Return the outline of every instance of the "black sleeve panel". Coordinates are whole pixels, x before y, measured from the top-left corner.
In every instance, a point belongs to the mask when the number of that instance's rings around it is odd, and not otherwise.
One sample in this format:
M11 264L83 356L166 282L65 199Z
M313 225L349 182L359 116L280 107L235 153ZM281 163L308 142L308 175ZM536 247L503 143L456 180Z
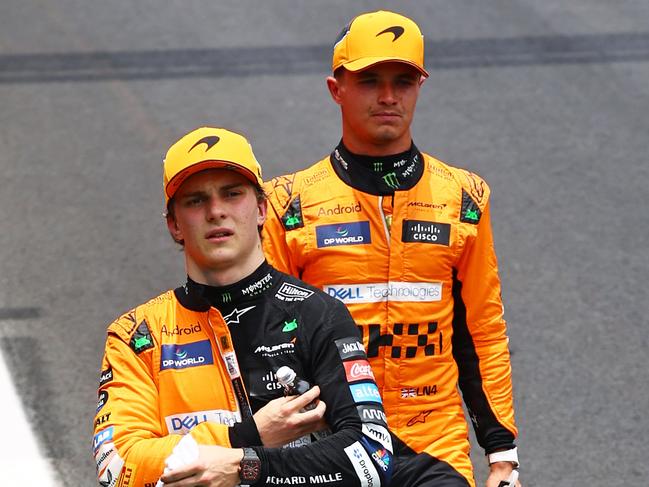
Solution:
M454 303L453 336L452 341L453 355L459 370L459 385L475 431L478 442L487 454L498 450L515 448L514 435L502 425L498 421L483 390L478 355L467 324L466 315L466 309L462 296L462 282L458 280L456 271L454 269L452 290Z
M236 423L228 429L230 443L233 448L240 448L244 447L262 445L262 442L255 422L253 418L248 418L242 422Z
M326 419L333 432L329 436L298 448L255 448L262 461L262 483L273 484L296 484L307 485L332 484L338 487L365 485L388 485L392 470L392 445L378 442L375 436L369 437L364 432L383 428L385 417L375 381L366 379L349 383L343 360L366 360L366 356L355 324L343 304L320 293L307 300L308 308L300 310L303 322L308 324L300 338L308 339L310 356L305 357L305 368L311 369L311 377L305 377L313 384L317 384L321 390L320 398L327 404ZM360 414L370 409L374 419L364 424Z

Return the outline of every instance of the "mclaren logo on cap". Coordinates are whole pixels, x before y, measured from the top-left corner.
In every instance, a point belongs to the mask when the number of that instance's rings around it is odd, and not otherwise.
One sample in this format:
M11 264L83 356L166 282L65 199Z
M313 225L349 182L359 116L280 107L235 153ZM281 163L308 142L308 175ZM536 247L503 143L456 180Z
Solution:
M396 41L404 32L405 30L403 27L399 26L391 26L382 31L376 35L376 37L380 36L380 35L388 33L392 33L394 36L392 42Z
M345 37L349 32L351 24L351 22L344 27L343 28L336 39L334 43L334 47L345 38Z
M219 142L220 138L217 136L207 136L205 137L204 137L198 141L190 148L188 152L191 152L194 148L203 143L206 144L207 148L205 150L206 152L210 150L215 144Z

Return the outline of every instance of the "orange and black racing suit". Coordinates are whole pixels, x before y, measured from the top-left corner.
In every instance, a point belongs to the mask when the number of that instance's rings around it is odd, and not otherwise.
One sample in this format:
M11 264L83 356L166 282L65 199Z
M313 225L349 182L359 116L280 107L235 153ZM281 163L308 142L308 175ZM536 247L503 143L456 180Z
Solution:
M191 434L199 444L213 444L229 447L252 446L261 459L261 479L256 485L296 485L379 486L388 484L392 467L392 446L379 393L356 327L344 305L320 291L276 270L265 262L250 276L231 286L217 288L198 284L189 279L186 285L167 292L125 314L109 326L99 388L99 401L95 418L94 452L99 483L106 487L154 486L162 474L165 460L184 434ZM306 436L291 444L300 448L263 448L252 414L271 400L283 396L282 387L276 382L275 371L286 364L312 384L319 385L331 434L315 442Z
M461 403L464 398L478 441L487 453L513 448L517 431L514 419L509 351L489 214L489 186L477 175L445 164L417 150L413 143L411 150L395 158L373 158L349 154L342 142L331 155L303 171L269 180L265 188L269 196L268 219L264 227L264 249L270 262L278 269L293 274L344 302L361 330L366 351L382 394L390 428L405 445L401 451L395 446L395 484L408 486L411 478L419 485L475 485L469 454L468 430ZM426 454L407 459L409 467L399 467L412 452Z

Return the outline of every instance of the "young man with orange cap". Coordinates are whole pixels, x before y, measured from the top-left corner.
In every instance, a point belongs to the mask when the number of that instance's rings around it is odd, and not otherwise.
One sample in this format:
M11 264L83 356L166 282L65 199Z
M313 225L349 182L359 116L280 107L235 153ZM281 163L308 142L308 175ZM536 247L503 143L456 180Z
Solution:
M490 225L489 186L476 174L446 164L419 150L412 141L411 125L420 88L428 74L424 67L424 39L414 21L393 12L379 11L357 16L344 28L333 49L333 76L326 78L329 91L342 113L342 140L329 156L303 171L273 179L265 186L269 197L268 219L264 227L264 249L271 264L321 289L345 303L361 330L364 345L382 394L391 430L396 436L394 478L396 485L421 485L441 487L475 486L467 425L461 403L464 399L479 443L484 449L491 468L486 487L497 487L501 481L516 479L518 465L510 361L497 266Z
M109 326L102 366L93 445L99 483L103 486L154 486L181 487L286 484L332 484L337 486L388 485L392 467L392 447L379 394L356 326L344 305L327 294L271 267L263 258L260 231L267 214L260 167L246 138L222 128L203 127L187 134L168 150L164 163L164 187L169 233L183 248L187 273L186 283L128 311ZM285 398L275 375L281 366L288 366L315 387L298 397ZM332 434L312 443L309 433L324 428L325 420Z

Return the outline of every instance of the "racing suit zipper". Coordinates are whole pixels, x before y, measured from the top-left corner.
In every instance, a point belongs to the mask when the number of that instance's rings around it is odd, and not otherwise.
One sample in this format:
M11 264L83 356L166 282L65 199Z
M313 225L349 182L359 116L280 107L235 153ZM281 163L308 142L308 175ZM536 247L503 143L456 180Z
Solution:
M210 329L209 338L212 343L212 349L218 352L222 363L225 367L230 379L234 396L238 405L238 409L242 420L250 419L253 415L239 366L235 351L234 350L231 336L227 330L227 323L221 332L217 333L218 331L210 318L210 311L219 313L213 306L207 313L208 330Z
M392 210L394 201L392 195L390 201L385 201L383 196L378 196L378 207L381 217L388 247L390 246L391 234L392 214Z

